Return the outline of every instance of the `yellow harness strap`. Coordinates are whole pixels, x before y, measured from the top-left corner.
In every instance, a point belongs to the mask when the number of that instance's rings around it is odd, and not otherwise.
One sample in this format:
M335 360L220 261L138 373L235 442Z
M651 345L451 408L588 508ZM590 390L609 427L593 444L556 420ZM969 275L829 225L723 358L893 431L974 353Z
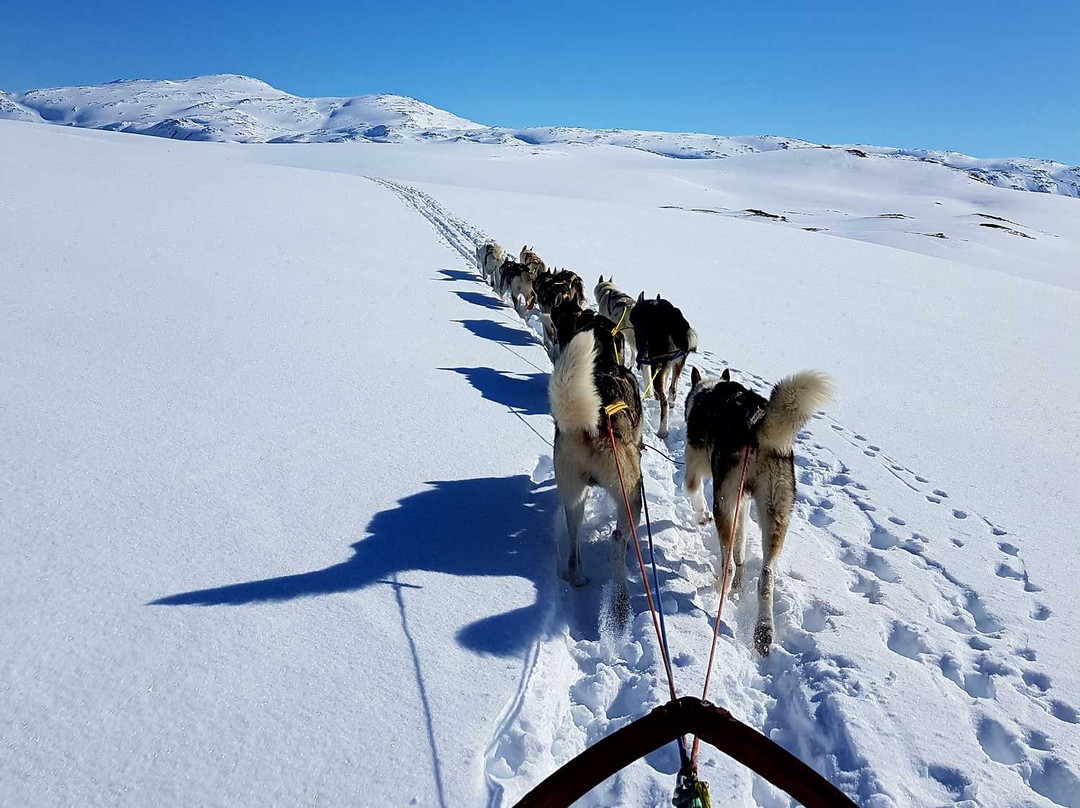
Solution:
M612 336L615 336L621 330L623 322L629 309L628 307L624 307L623 312L618 322L615 327L612 331Z
M647 398L655 380L664 366L664 364L659 364L653 374L648 386L646 388L642 398Z
M629 309L625 306L619 321L611 332L613 338L617 338L617 336L622 327L623 322ZM617 346L617 339L614 344L615 355L617 363L621 365L621 360L619 356L618 345Z
M623 410L628 409L628 404L620 400L604 407L605 412L609 417Z

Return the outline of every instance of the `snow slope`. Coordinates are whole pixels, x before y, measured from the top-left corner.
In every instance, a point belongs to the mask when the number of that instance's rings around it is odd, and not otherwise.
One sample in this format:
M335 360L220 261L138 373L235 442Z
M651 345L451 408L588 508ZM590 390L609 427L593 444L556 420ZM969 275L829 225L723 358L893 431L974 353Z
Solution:
M480 283L466 256L486 231L513 249L528 240L549 262L671 297L698 329L703 350L693 363L710 372L728 366L754 387L805 366L834 374L843 398L798 437L799 498L777 585L778 649L765 661L750 653L753 597L739 596L725 622L712 697L826 773L862 805L1080 805L1080 684L1071 655L1079 638L1071 522L1080 494L1067 473L1080 449L1076 339L1080 245L1075 200L995 189L931 164L818 149L689 162L608 146L540 145L518 150L474 143L247 146L184 143L0 122L1 229L0 364L0 531L0 646L0 805L211 804L508 805L559 763L665 698L637 575L634 622L626 637L602 629L612 502L590 498L585 563L593 584L573 591L556 577L560 520L554 506L545 387L549 365L532 331ZM693 526L678 467L647 450L644 461L679 690L700 687L714 602L712 529ZM585 805L667 805L676 756L666 748L611 779ZM702 763L717 804L787 805L771 788L708 751ZM977 212L1009 219L1037 239L979 226ZM838 239L794 221L794 211L847 228ZM678 415L664 451L679 458L684 436ZM654 401L647 402L647 442L658 447ZM951 229L945 240L908 232L938 223ZM745 213L754 200L790 220ZM759 541L750 528L751 583Z
M303 98L280 91L254 78L223 73L180 80L117 80L106 85L51 88L19 93L0 93L0 119L43 121L88 128L115 130L177 139L250 143L453 141L461 140L518 147L535 144L616 145L680 159L714 159L792 149L825 148L803 140L767 135L733 137L705 134L591 129L557 126L514 128L480 125L410 98L386 94L341 98ZM954 152L862 146L835 147L861 157L918 160L943 166L981 182L1000 187L1080 197L1080 168L1049 160L1018 158L978 159Z

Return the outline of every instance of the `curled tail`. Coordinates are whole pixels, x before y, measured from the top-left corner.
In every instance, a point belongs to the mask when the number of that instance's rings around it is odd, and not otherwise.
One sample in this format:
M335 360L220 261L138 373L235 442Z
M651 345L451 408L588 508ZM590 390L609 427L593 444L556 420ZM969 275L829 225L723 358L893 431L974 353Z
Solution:
M698 336L696 330L689 327L687 337L687 352L696 352L698 348Z
M757 434L758 445L778 451L788 451L798 431L806 422L814 411L820 408L833 399L834 391L832 380L823 371L801 371L783 379L774 386L767 406L765 415Z
M562 431L584 431L592 435L597 434L599 429L599 414L602 402L594 380L595 356L595 338L590 329L576 335L558 358L549 381L549 403L557 428Z

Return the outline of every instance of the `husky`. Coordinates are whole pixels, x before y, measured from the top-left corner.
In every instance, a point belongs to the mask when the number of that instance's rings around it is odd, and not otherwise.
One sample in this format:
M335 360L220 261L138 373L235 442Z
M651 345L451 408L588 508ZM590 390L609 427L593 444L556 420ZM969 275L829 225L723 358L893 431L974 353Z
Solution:
M535 301L534 284L535 272L523 264L507 259L496 271L496 282L495 290L503 299L508 296L520 316L525 320L528 310L533 308Z
M782 379L773 388L768 400L731 379L728 369L718 378L703 379L696 367L691 372L691 389L685 404L687 431L684 486L700 523L709 521L703 490L703 479L713 478L713 516L719 538L722 557L733 554L730 586L740 588L745 554L745 523L750 497L755 501L761 533L763 562L759 584L759 612L754 632L754 645L760 654L767 655L774 641L773 594L774 567L783 544L795 498L793 439L812 414L833 398L833 384L827 375L819 371L803 371ZM729 549L745 451L746 470L733 547ZM722 589L730 584L718 572L718 587Z
M542 313L550 314L555 306L556 300L561 296L565 299L572 299L574 295L574 289L568 279L559 277L562 273L557 272L545 272L538 275L534 283L537 305Z
M579 308L575 298L567 298L559 295L549 316L553 332L554 350L549 353L556 358L569 344L576 335L584 331L593 331L597 352L604 360L621 364L619 360L625 351L625 340L622 334L617 332L614 323L594 310Z
M582 586L588 582L582 570L579 541L587 491L590 486L599 486L608 492L617 502L618 520L612 539L612 576L615 587L615 615L619 625L627 624L630 613L625 564L626 541L631 522L636 528L641 512L641 481L642 409L636 378L629 370L598 355L594 332L587 330L576 335L559 357L549 382L549 400L555 424L554 459L555 478L568 529L569 547L565 577L574 586ZM631 512L628 519L616 464L616 454ZM603 408L621 400L627 407L609 416ZM614 451L608 432L608 418L615 444Z
M568 286L570 292L569 296L576 303L580 309L586 308L587 304L584 282L582 278L572 271L565 269L554 271L554 281Z
M506 257L505 250L496 242L490 240L477 247L476 256L477 263L484 278L489 284L493 285L492 277L498 267L502 265Z
M519 256L519 262L530 268L534 273L539 274L545 273L547 269L546 265L536 252L527 246L523 246Z
M601 274L599 280L594 289L594 295L599 313L616 323L618 331L624 335L627 348L624 355L624 359L628 367L633 367L635 338L634 331L629 315L633 308L635 301L633 297L620 291L614 284L612 275L606 281Z
M634 332L637 355L636 364L643 369L644 378L651 380L653 392L660 402L660 424L656 435L662 439L667 437L669 400L675 401L678 382L689 353L696 351L698 346L697 334L685 319L680 310L658 294L655 299L646 300L643 291L629 313L629 320ZM669 372L671 377L669 389L665 389Z

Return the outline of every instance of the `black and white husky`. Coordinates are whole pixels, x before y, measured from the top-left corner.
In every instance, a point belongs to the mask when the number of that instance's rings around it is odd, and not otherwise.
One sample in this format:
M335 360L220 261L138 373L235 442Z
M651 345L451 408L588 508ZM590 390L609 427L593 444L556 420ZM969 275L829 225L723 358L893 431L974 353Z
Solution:
M615 323L619 333L623 334L627 346L626 355L622 357L628 367L634 367L635 341L634 329L631 324L629 315L633 308L635 301L633 297L621 291L614 284L612 275L606 281L601 274L599 280L594 289L594 295L599 313Z
M494 286L493 277L496 270L505 261L506 255L505 251L497 242L489 241L477 247L476 260L484 278L490 285Z
M636 362L642 369L644 379L651 380L653 392L660 401L660 424L656 435L662 439L668 435L668 418L669 400L675 400L678 382L689 353L696 351L698 346L697 335L678 308L658 295L655 299L646 300L643 291L628 316L634 332L637 354ZM670 388L665 387L670 373Z
M630 518L636 527L641 511L641 476L642 410L636 377L628 369L600 355L593 331L585 330L574 337L559 356L549 382L549 401L555 424L554 461L555 478L568 529L569 549L565 577L574 586L584 585L587 580L581 568L579 534L584 515L586 494L589 486L600 486L615 499L618 516L617 527L612 537L612 575L615 588L615 614L621 625L629 617L629 599L626 583L625 554ZM632 513L628 519L616 464L616 452ZM627 407L609 416L603 408L620 401ZM608 418L614 438L614 453L608 430Z
M549 354L554 362L577 334L587 330L593 332L597 354L605 361L619 364L619 358L625 353L625 340L622 334L617 332L614 323L594 310L579 308L575 298L567 298L559 295L546 321L551 325L551 337L553 344Z
M744 454L747 450L745 479L734 540L731 586L738 589L745 557L745 520L751 497L755 503L762 536L762 567L759 585L759 612L754 633L755 648L765 656L773 644L773 581L775 564L783 544L796 494L792 440L813 413L834 397L830 377L819 371L804 371L785 378L775 385L768 400L731 379L727 369L720 378L704 379L695 367L691 375L692 387L686 401L685 488L700 522L709 521L703 490L703 480L711 476L713 483L713 512L722 555L719 570L728 554ZM718 571L718 587L727 585Z

